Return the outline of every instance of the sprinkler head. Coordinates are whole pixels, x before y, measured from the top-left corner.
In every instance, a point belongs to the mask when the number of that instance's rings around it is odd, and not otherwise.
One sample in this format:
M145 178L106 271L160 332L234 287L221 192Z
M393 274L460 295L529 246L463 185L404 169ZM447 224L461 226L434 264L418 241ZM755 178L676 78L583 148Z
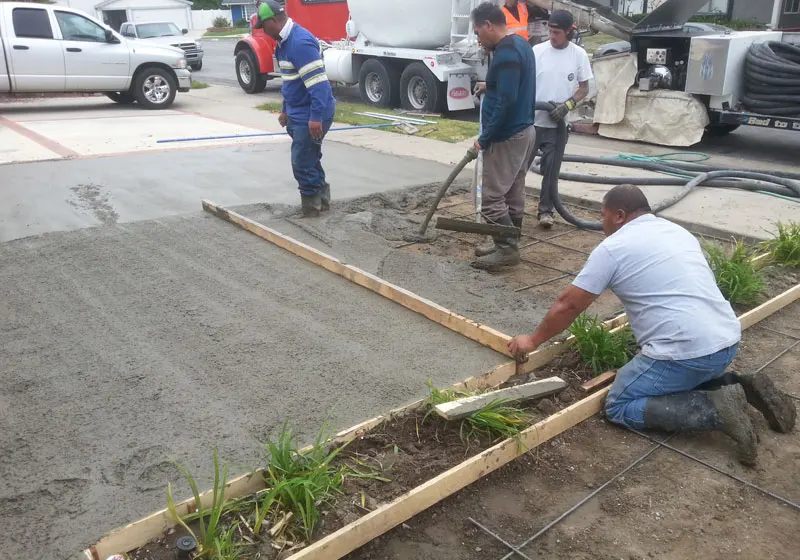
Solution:
M192 559L192 552L196 550L197 546L196 539L190 535L180 537L177 541L175 545L179 552L178 553L177 558L181 560L186 559Z

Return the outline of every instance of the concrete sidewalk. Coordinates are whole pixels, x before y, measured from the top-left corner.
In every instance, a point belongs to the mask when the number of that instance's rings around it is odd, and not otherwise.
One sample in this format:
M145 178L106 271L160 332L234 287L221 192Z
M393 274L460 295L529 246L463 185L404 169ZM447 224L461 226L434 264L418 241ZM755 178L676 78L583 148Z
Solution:
M800 220L800 204L756 193L701 187L674 206L664 211L661 215L703 233L722 236L738 236L750 239L764 239L770 237L775 221ZM332 134L326 142L345 144L391 155L432 161L448 166L455 165L471 145L470 141L454 144L377 130L355 130ZM236 90L220 86L191 92L185 96L181 108L233 122L245 122L266 130L279 130L276 116L253 108L257 104L281 99L275 95L253 97ZM747 159L747 153L713 154L706 164L768 172L776 170L797 172L796 155L768 146L754 147L759 160ZM615 157L620 154L652 156L664 153L665 147L604 139L600 137L572 134L567 153L601 157ZM560 192L565 200L598 207L604 194L612 186L560 181ZM565 164L563 169L583 174L620 177L664 177L657 174L636 170L584 164ZM653 204L672 196L678 187L659 187L647 186L642 188ZM540 190L541 178L531 172L526 182L533 193Z

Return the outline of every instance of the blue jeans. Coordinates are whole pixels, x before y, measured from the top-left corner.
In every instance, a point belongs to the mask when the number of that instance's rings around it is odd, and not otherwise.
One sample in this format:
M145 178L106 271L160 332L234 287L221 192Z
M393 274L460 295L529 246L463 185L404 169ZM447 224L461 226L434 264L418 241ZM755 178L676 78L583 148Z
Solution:
M692 391L700 385L723 375L726 369L735 357L738 347L738 343L713 354L688 360L669 361L665 360L655 360L639 354L619 370L605 402L605 412L609 421L640 430L644 428L644 413L648 398L673 393Z
M287 132L292 139L291 154L291 162L294 176L297 181L302 195L311 196L317 195L326 183L325 173L321 165L322 152L321 147L324 136L331 127L332 119L323 123L323 138L316 140L311 137L307 122L300 122L290 120L287 125Z

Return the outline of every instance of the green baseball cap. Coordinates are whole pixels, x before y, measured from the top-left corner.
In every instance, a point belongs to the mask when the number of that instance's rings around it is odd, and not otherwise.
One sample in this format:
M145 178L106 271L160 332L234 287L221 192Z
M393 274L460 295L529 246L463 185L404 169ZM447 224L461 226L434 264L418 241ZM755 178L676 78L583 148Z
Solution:
M284 13L284 8L274 0L263 0L259 6L258 11L259 18L263 21L274 17L278 14Z

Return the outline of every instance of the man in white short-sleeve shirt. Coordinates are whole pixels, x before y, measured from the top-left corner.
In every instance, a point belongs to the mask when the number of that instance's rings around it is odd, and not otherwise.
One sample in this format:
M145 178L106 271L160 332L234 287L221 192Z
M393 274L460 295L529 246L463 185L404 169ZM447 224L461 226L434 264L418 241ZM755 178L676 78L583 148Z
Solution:
M562 293L533 334L516 337L508 344L511 351L519 360L567 328L605 289L610 289L623 303L629 322L641 351L619 370L605 402L606 415L610 421L635 429L649 428L670 431L685 429L720 429L737 441L740 462L751 466L756 460L756 435L746 411L748 401L760 410L775 431L788 432L794 426L796 410L790 397L778 391L765 374L747 375L724 372L735 356L741 336L741 326L730 305L723 297L697 240L689 232L677 225L652 214L647 199L639 188L632 185L620 185L610 190L603 199L603 229L607 237L591 254L585 266L568 289Z
M566 135L558 138L558 122L564 120L566 116L589 92L589 81L593 76L590 62L585 50L571 41L574 23L572 14L565 10L554 10L551 14L548 23L549 41L537 44L533 48L536 61L536 97L537 101L554 103L555 107L551 112L540 110L535 112L536 147L542 151L541 170L543 177L538 213L539 222L542 227L549 228L553 225L554 198L557 188L558 177L560 170L559 162L564 153L567 141Z

